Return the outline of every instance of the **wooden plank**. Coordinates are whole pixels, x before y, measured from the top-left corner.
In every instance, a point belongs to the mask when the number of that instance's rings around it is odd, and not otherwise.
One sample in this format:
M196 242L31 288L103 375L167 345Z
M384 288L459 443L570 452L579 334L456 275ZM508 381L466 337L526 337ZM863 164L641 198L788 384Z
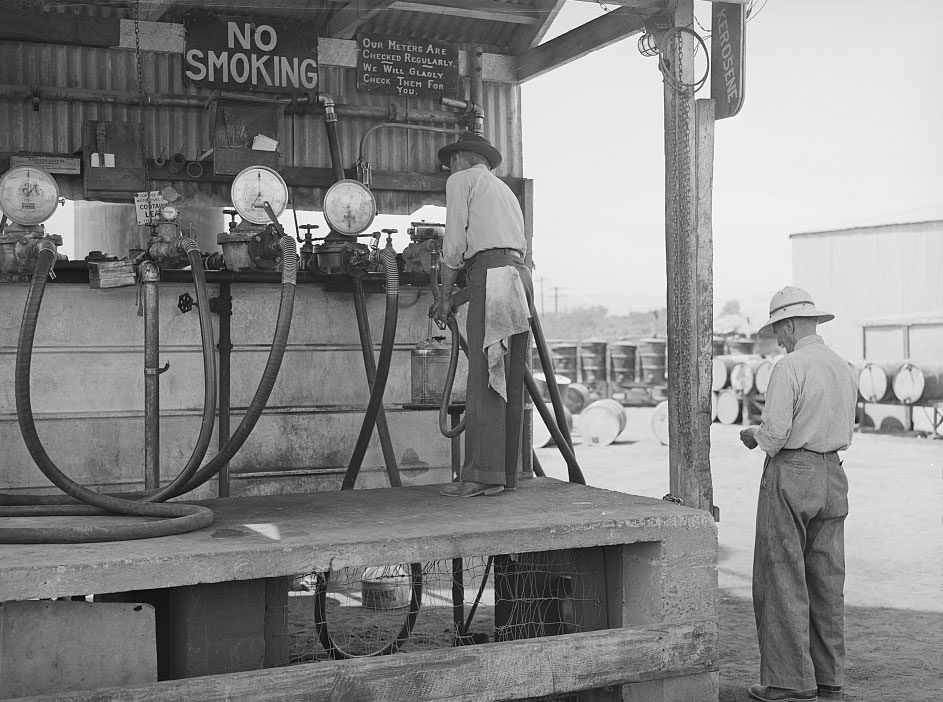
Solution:
M567 0L536 0L535 11L537 22L535 26L529 30L519 30L514 41L515 53L519 54L539 44L564 5Z
M37 702L55 699L61 702L98 702L134 699L143 702L222 702L293 701L301 698L328 702L386 702L451 700L455 702L483 702L529 698L717 670L716 623L709 621L695 621L635 629L616 629L489 644L295 666L73 693L69 695L25 698L22 702Z
M150 605L69 601L31 601L0 604L0 698L4 699L71 690L153 682L157 680L154 609Z
M698 225L697 141L695 134L695 105L693 90L678 90L665 79L664 86L665 136L666 140L665 191L668 320L669 469L671 494L682 498L688 506L712 511L712 489L710 481L710 382L712 370L710 347L710 324L705 325L704 318L710 320L712 301L699 295L699 288L710 290L709 252L699 252ZM692 84L694 74L694 40L688 35L677 33L666 50L670 61L679 68L674 80L684 84ZM693 20L693 0L679 0L674 18L674 26L688 26ZM678 41L682 42L682 61L676 61ZM702 166L712 165L702 158Z
M654 12L623 8L619 8L561 35L518 56L518 82L524 82L642 31L646 22L651 18Z
M204 583L294 575L332 567L372 565L470 556L659 541L675 537L686 541L699 530L715 528L709 515L660 500L567 483L547 477L522 481L518 490L495 499L458 501L438 496L438 485L255 497L228 498L204 502L214 511L215 522L204 529L186 534L136 541L93 544L28 546L0 544L0 601L126 591ZM0 528L38 523L39 517L0 518Z
M337 11L328 22L325 28L326 36L339 39L351 39L361 25L383 10L387 9L393 4L395 0L355 0ZM319 38L319 42L324 40Z
M72 44L99 47L110 47L116 45L119 39L119 19L112 17L96 17L66 14L25 11L5 8L0 26L0 40L27 41L60 44Z
M472 2L464 2L453 0L423 0L419 2L410 2L403 0L398 0L391 5L391 9L400 11L430 14L437 14L496 22L511 23L526 25L536 24L538 20L533 14L512 11L513 5L485 0L476 0Z

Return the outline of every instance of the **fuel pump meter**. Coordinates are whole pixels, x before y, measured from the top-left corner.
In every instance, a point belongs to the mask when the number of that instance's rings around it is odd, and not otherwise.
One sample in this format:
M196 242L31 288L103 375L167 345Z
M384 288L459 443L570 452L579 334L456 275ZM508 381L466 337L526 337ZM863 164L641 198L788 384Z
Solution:
M10 169L0 177L0 208L6 221L0 234L0 274L7 278L17 279L30 273L42 241L55 246L63 245L61 236L46 234L42 223L51 217L60 201L60 193L58 185L52 175L44 169L28 165L20 165Z
M244 169L234 178L231 188L231 198L233 205L242 221L230 223L229 231L217 235L217 243L221 245L227 269L234 271L257 269L269 270L277 267L280 253L279 234L271 220L280 216L286 210L289 194L287 184L278 172L266 166L251 166Z
M355 236L365 231L371 224L376 216L377 210L376 200L368 187L359 181L351 179L336 181L325 194L322 207L324 216L326 221L333 231L348 236Z

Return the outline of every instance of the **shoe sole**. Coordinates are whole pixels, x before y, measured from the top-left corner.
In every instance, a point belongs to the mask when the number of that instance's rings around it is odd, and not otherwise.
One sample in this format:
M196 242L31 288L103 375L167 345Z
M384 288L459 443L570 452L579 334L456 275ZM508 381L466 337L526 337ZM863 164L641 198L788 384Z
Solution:
M478 496L493 496L499 494L505 490L504 486L498 485L479 489L466 493L454 492L448 491L448 488L444 488L438 492L444 496L466 498Z
M793 696L775 699L764 697L754 694L751 689L749 692L751 698L758 700L761 702L817 702L818 697L797 697Z

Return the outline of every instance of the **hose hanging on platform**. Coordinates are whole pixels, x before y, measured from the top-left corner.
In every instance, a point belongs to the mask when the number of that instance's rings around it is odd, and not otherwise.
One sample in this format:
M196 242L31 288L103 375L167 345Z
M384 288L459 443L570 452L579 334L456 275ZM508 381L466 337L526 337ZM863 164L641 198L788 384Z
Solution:
M346 472L341 489L353 489L381 406L391 363L398 312L399 272L393 247L389 244L380 252L380 257L384 264L386 295L386 310L383 334L377 368L376 377L358 438Z
M274 337L267 361L258 387L240 423L224 446L209 462L197 471L186 485L178 489L173 496L178 496L195 489L214 477L232 458L242 446L252 432L266 405L277 378L284 355L291 323L297 278L298 256L294 239L287 235L281 237L279 241L282 253L282 289Z
M80 505L7 507L0 509L0 516L77 515L96 515L109 512L127 515L162 518L158 520L117 526L17 527L0 529L0 543L74 543L148 538L192 531L209 525L214 520L210 509L197 505L154 503L124 499L94 492L80 485L61 472L48 455L38 435L33 418L30 394L30 379L33 344L47 278L56 259L55 250L45 247L39 251L26 301L18 342L15 372L15 394L18 422L28 450L35 463L48 479L68 495L84 503Z
M372 392L376 382L376 364L373 354L373 343L366 308L362 278L354 273L353 278L354 303L365 369L369 388ZM376 425L385 464L389 478L391 487L401 487L402 483L393 450L391 437L385 411L381 403L379 407L376 419Z

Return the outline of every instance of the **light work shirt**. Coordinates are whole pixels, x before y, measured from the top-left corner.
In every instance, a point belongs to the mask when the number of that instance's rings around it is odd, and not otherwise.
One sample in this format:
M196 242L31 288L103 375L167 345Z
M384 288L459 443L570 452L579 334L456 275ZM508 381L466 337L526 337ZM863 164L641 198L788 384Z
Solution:
M792 352L783 357L773 368L766 393L761 425L754 435L758 445L768 456L773 456L783 449L805 449L822 453L843 450L851 445L857 398L857 385L854 373L850 364L826 346L821 336L813 335L800 339Z
M519 202L508 186L496 176L482 163L451 174L446 182L446 226L443 244L442 261L448 268L459 269L464 266L464 261L481 251L494 248L510 248L518 250L523 257L526 249L523 214Z

